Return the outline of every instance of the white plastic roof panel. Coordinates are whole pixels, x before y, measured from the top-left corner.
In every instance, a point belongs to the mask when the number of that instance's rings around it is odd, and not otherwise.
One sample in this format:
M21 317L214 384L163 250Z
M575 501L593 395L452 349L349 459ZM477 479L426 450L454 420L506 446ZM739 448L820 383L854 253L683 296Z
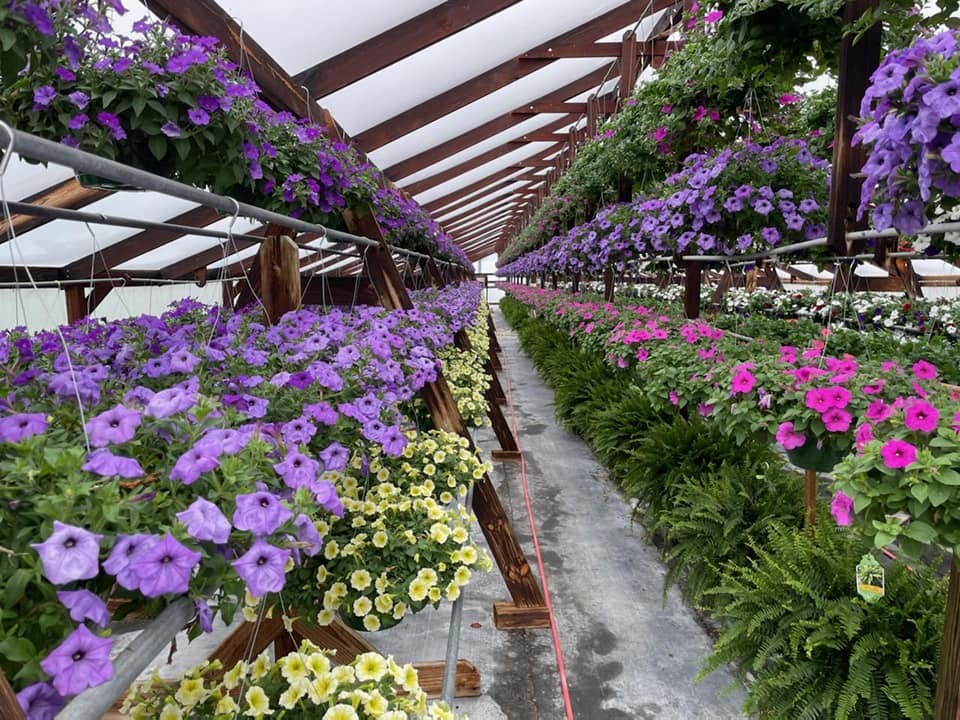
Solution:
M449 156L443 160L406 177L402 178L401 182L407 184L414 183L448 169L512 140L539 129L564 116L560 114L540 114L532 116L529 120L521 122L509 129L495 135L462 151ZM555 132L566 132L568 125Z
M499 158L446 182L429 189L414 198L417 202L422 204L441 197L480 180L498 171L506 168L543 151L552 144L548 142L534 142L524 146Z
M524 0L348 87L324 97L323 102L349 133L356 134L425 101L533 48L623 4L625 0ZM266 10L275 26L280 18L273 10ZM257 26L258 37L263 31ZM274 3L263 3L268 8Z
M584 76L610 62L605 58L578 58L556 60L540 70L526 76L424 126L370 153L369 158L380 167L386 168L398 162L443 143L568 84L574 80Z
M2 187L8 200L20 201L30 196L43 191L56 184L73 177L73 171L65 167L54 165L45 166L24 161L18 154L14 153L2 181Z
M136 229L90 224L95 240L83 223L65 220L54 220L17 237L14 243L14 256L16 264L60 267L93 253L98 249L103 249L140 232ZM83 211L144 219L163 221L182 213L196 205L190 202L151 192L120 192L86 206ZM0 247L0 264L10 264L10 243L3 243Z
M137 257L116 267L118 271L129 270L153 270L165 267L192 255L221 245L221 240L214 238L192 235L186 235L170 242L152 251ZM233 232L244 234L262 223L244 218L238 218L233 226ZM227 231L230 225L231 218L225 218L210 225L208 229Z
M446 210L456 204L469 199L478 198L483 198L486 193L497 183L516 178L521 175L525 175L528 169L521 168L499 180L493 181L488 185L465 195L442 206L433 213L435 215ZM424 203L429 202L429 200L425 200Z
M218 4L237 19L242 19L244 28L289 74L294 75L441 4L444 0L315 0L308 2L301 0L218 0ZM340 120L339 113L333 113Z
M501 188L492 192L486 192L479 200L463 205L455 210L441 214L442 210L433 214L435 220L442 224L449 217L453 215L460 215L503 196L509 195L519 189L527 187L528 182L516 182Z

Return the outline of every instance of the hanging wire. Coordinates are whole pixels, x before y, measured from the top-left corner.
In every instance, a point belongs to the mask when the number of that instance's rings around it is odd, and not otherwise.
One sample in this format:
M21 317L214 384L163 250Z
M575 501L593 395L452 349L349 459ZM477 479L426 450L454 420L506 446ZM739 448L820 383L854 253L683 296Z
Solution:
M0 120L0 126L10 134L10 142L7 147L3 158L0 162L0 202L3 208L3 216L7 225L11 257L13 261L15 282L17 278L16 271L16 261L14 257L14 250L24 259L23 254L19 246L15 229L7 198L4 179L14 149L15 139L12 131L6 123ZM84 442L88 455L91 451L91 447L88 433L86 427L86 417L80 392L75 368L71 357L70 350L59 323L56 323L55 328L63 349L76 397L84 436ZM39 291L28 264L24 260L24 268L26 275L34 290ZM26 326L26 311L20 290L19 284L17 284L17 298L24 315L24 322ZM38 294L38 301L42 301Z
M89 222L83 223L91 237L93 246L93 251L91 254L91 264L89 282L89 288L92 294L94 287L94 283L96 272L96 257L99 256L105 269L107 278L113 281L110 268L107 262L102 249L99 245L97 236ZM128 305L122 293L117 293L121 304L128 316L132 317L134 314ZM88 315L91 311L89 302L86 302L86 309ZM121 278L124 287L126 284L126 280Z

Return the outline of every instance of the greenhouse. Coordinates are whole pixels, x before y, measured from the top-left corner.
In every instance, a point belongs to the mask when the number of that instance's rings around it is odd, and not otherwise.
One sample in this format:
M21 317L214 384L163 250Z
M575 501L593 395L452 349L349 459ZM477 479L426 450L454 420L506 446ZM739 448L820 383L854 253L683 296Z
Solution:
M466 720L957 720L960 716L960 265L960 0L323 0L8 0L0 15L0 720Z

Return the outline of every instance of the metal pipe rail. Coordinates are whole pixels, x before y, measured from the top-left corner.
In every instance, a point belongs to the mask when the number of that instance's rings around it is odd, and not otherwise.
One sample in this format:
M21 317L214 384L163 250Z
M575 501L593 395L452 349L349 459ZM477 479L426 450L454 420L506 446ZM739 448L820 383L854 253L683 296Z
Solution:
M25 157L44 162L50 162L72 168L77 171L102 177L191 202L223 212L227 216L243 216L309 233L314 233L334 241L369 247L379 247L379 242L369 238L332 229L238 201L234 198L209 192L101 157L17 130L0 121L0 144L4 144L4 154L0 169L0 175L4 172L13 152ZM432 259L439 264L450 265L454 264L424 254L388 245L392 252L402 255Z

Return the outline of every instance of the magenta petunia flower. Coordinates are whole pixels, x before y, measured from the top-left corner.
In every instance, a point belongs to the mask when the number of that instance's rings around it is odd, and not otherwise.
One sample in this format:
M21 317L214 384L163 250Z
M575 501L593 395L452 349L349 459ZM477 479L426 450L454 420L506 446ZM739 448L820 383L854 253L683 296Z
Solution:
M131 562L131 567L139 579L139 591L147 597L157 597L170 593L182 594L189 590L189 584L193 569L200 563L201 554L184 546L168 532L162 539L148 547L142 554L138 554Z
M751 391L756 384L756 380L755 376L745 369L736 373L732 380L731 388L733 393L747 393Z
M885 465L890 468L897 469L907 467L915 461L917 452L916 447L905 441L897 439L891 439L882 446L881 452Z
M233 523L236 528L242 530L248 530L258 536L271 534L286 521L292 517L292 512L274 495L265 491L260 491L248 494L241 494L236 496L236 510L233 517Z
M908 429L921 432L932 432L936 430L937 425L939 418L939 411L929 403L923 400L919 400L911 403L905 408L905 425Z
M830 406L835 408L842 409L846 407L849 403L851 398L851 394L846 388L839 386L832 386L824 389Z
M291 554L290 549L280 549L258 538L249 550L232 564L237 573L246 584L248 590L253 597L260 597L270 592L279 592L285 586L285 569L286 563Z
M852 420L851 414L842 409L835 407L831 407L821 415L821 419L826 429L830 432L844 432L848 430L851 424Z
M86 422L85 428L92 446L99 448L111 444L117 444L126 442L132 439L141 422L141 412L118 405Z
M100 597L88 590L79 590L75 591L57 591L57 597L60 601L70 612L70 617L79 624L88 619L95 624L103 628L109 624L110 616L106 605Z
M113 666L109 657L113 641L108 638L101 638L92 633L85 625L80 625L56 648L40 663L41 668L52 677L52 685L63 696L75 695L90 687L94 687L110 680L113 676Z
M806 392L805 397L805 403L806 407L817 412L821 413L825 412L832 407L830 396L826 389L820 388L814 388Z
M938 373L936 367L932 364L923 360L919 360L911 367L916 378L922 380L930 380L935 379Z
M776 435L776 440L783 446L785 450L791 450L803 446L806 442L806 435L796 431L793 422L784 422L779 425Z
M855 435L855 444L858 451L862 450L868 443L875 439L872 431L872 427L869 423L864 423L857 428Z
M177 513L176 518L186 527L188 532L194 539L202 541L211 541L217 544L225 544L229 537L232 527L229 521L220 509L213 503L203 498L198 498L185 510Z
M834 495L831 504L830 512L839 526L848 526L852 525L853 504L853 500L841 491L837 491Z
M54 532L42 543L30 545L37 551L43 565L45 577L56 585L66 584L75 580L90 579L97 576L99 569L98 557L102 535L95 534L81 528L53 521Z
M887 405L882 399L878 399L871 402L866 411L865 417L874 423L882 422L891 416L894 412L894 408Z
M25 439L45 432L48 426L48 422L44 413L20 413L0 418L0 442L18 443Z

